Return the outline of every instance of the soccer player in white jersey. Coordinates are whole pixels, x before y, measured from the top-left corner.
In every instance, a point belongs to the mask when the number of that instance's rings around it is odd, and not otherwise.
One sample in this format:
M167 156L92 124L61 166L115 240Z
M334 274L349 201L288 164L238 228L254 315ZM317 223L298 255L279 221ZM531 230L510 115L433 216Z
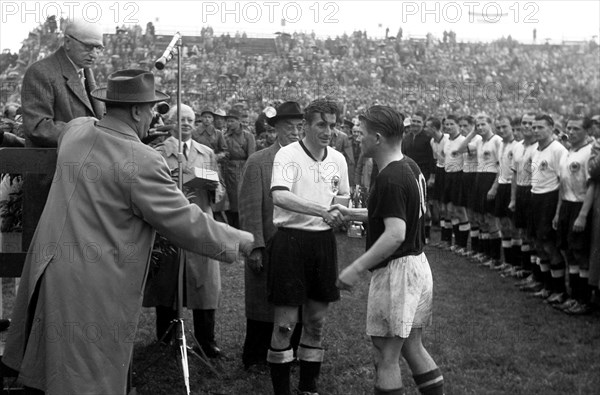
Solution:
M531 194L532 156L538 146L532 128L535 117L535 113L525 113L521 119L521 131L524 139L516 145L512 165L513 176L511 186L511 201L508 208L514 213L514 222L517 234L517 245L521 243L521 248L514 251L514 256L520 255L521 269L516 273L516 277L526 278L518 284L522 289L536 292L540 290L542 286L540 273L536 258L534 238L534 231L532 223L531 206Z
M432 203L432 218L439 218L441 231L441 240L433 246L442 247L447 246L452 237L452 226L449 218L446 225L447 213L446 215L445 206L442 202L445 182L445 159L444 150L445 146L448 141L448 135L443 133L441 121L435 117L431 117L426 120L425 126L426 132L432 135L431 144L434 157L436 162L435 173L431 175L427 185L433 189L431 201Z
M475 134L467 146L467 150L463 155L464 162L463 167L462 192L461 194L462 206L466 208L467 216L469 223L464 228L469 230L471 238L471 250L459 252L462 255L468 257L480 252L479 241L479 224L483 221L483 217L474 211L475 197L475 190L477 170L477 154L476 149L477 145L481 140L481 136ZM473 117L467 115L459 118L459 127L463 136L467 136L474 131L475 121Z
M475 201L474 208L484 219L480 228L480 240L482 252L472 257L487 267L494 267L501 257L501 237L498 219L494 215L497 186L495 182L498 176L500 151L502 139L493 133L491 117L484 115L478 115L476 119L476 129L468 135L458 151L462 153L467 152L468 147L476 134L480 135L482 139L475 146L478 160L477 175L475 189Z
M544 288L534 294L537 296L552 301L560 299L565 291L565 266L563 258L556 246L556 233L552 226L553 219L558 205L560 184L559 177L560 164L563 156L567 154L567 149L559 142L555 138L553 133L554 121L548 114L536 115L533 127L533 132L538 142L538 147L532 157L532 180L531 201L536 248Z
M446 178L442 201L446 206L447 217L446 224L450 218L453 233L455 237L455 244L452 246L452 238L450 238L448 248L451 251L464 251L467 245L469 228L466 210L462 205L462 199L461 195L464 159L463 154L457 151L466 138L460 133L459 122L457 115L450 114L443 121L443 130L449 136L444 149Z
M495 199L495 217L499 218L502 236L502 250L504 258L503 263L495 268L498 270L505 270L506 274L511 273L516 262L513 256L513 244L517 243L516 234L512 219L512 213L509 209L511 197L511 186L513 175L511 168L513 159L516 142L511 125L511 119L507 116L501 116L496 119L495 125L497 134L502 138L502 143L500 151L498 176L495 182L497 193Z
M299 313L299 307L302 306L303 327L297 354L300 364L299 391L303 394L317 394L318 379L324 355L323 341L324 323L329 304L339 299L339 291L336 286L337 272L336 241L332 228L344 223L342 214L337 210L330 210L331 203L336 195L349 196L349 182L346 162L342 154L328 145L339 116L337 103L327 100L314 100L304 111L304 138L281 148L276 154L273 164L271 191L274 205L273 222L278 229L273 237L270 249L268 275L268 299L274 306L274 326L267 358L269 363L273 387L275 395L290 395L290 368L294 357L290 341Z
M594 196L594 184L590 182L588 163L591 155L592 143L588 138L588 132L584 127L584 119L580 117L570 118L567 124L566 130L569 140L570 148L567 154L563 156L560 165L560 198L553 222L553 226L557 232L558 246L568 266L569 280L571 295L567 301L564 294L554 300L555 305L560 309L568 313L581 314L588 314L592 309L590 304L591 294L588 283L589 275L589 259L591 223L588 219Z

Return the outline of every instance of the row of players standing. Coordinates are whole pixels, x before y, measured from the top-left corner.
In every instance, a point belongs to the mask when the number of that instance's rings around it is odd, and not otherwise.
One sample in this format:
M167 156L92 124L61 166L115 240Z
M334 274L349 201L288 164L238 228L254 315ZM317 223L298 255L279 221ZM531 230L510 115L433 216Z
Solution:
M530 292L568 314L587 314L592 311L591 296L598 289L600 262L593 250L600 239L597 228L592 234L592 208L598 209L600 204L588 163L592 157L593 137L598 137L598 118L571 117L566 126L568 141L559 141L554 133L554 121L549 115L525 113L520 121L521 141L516 140L511 119L503 115L493 120L484 115L475 117L450 115L442 120L417 113L412 116L412 133L403 140L403 150L409 157L413 157L429 180L432 209L441 226L441 240L436 246L473 259L482 265L502 272L503 276L526 278L519 284L522 290ZM570 293L567 292L565 277L568 271Z

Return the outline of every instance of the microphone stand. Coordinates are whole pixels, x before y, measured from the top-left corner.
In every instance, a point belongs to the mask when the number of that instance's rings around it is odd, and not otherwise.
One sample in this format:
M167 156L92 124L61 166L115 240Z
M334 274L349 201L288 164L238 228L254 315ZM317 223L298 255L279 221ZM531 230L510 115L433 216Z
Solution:
M178 274L176 309L176 317L170 324L167 330L160 340L159 344L172 332L176 340L180 355L180 360L186 393L190 395L188 348L186 341L183 316L183 299L185 259L185 255L182 248L177 248ZM183 192L183 166L184 158L181 125L181 104L182 59L181 53L182 49L182 38L179 32L177 32L164 54L156 63L156 67L162 70L166 62L170 60L175 51L177 54L177 121L178 153L177 157L178 163L178 177L177 182L179 190ZM197 339L192 335L190 336L200 351L201 355L197 354L190 346L190 352L195 355L219 378L220 374L208 360ZM143 369L142 372L144 371L157 361L156 359Z

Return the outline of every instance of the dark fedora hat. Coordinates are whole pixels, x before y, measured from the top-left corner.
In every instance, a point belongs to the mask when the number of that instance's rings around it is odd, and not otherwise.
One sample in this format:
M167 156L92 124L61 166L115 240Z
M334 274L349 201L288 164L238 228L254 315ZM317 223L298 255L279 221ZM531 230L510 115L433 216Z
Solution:
M227 113L226 118L235 118L239 120L241 117L242 119L242 112L235 108L231 108Z
M297 102L289 101L283 103L277 107L275 111L275 115L269 118L269 114L272 114L272 112L266 114L267 116L267 123L271 126L275 126L276 121L283 119L302 119L304 115L302 110L300 106Z
M146 70L132 69L126 69L114 72L108 76L108 80L107 87L95 89L91 94L91 96L101 101L109 103L153 103L168 100L169 96L164 93L155 90L154 75Z

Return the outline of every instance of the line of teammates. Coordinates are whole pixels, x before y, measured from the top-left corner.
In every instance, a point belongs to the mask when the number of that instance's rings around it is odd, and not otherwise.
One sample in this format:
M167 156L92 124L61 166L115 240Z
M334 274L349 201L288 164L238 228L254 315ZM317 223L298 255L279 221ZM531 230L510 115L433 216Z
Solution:
M521 279L516 285L564 312L573 315L589 314L592 310L591 297L598 285L597 281L590 282L591 212L594 196L594 183L590 182L588 166L597 127L593 119L576 116L569 118L566 127L566 140L557 137L554 121L549 115L528 113L515 120L503 115L493 120L486 115L468 116L447 115L444 119L429 117L420 112L412 115L411 133L431 137L418 139L413 136L411 141L421 141L420 145L413 144L405 147L407 156L422 157L424 152L431 152L432 159L431 165L420 159L420 166L427 166L425 174L431 174L428 181L431 213L427 218L439 218L441 238L434 246L468 258L482 266L499 272L504 277L513 277Z

